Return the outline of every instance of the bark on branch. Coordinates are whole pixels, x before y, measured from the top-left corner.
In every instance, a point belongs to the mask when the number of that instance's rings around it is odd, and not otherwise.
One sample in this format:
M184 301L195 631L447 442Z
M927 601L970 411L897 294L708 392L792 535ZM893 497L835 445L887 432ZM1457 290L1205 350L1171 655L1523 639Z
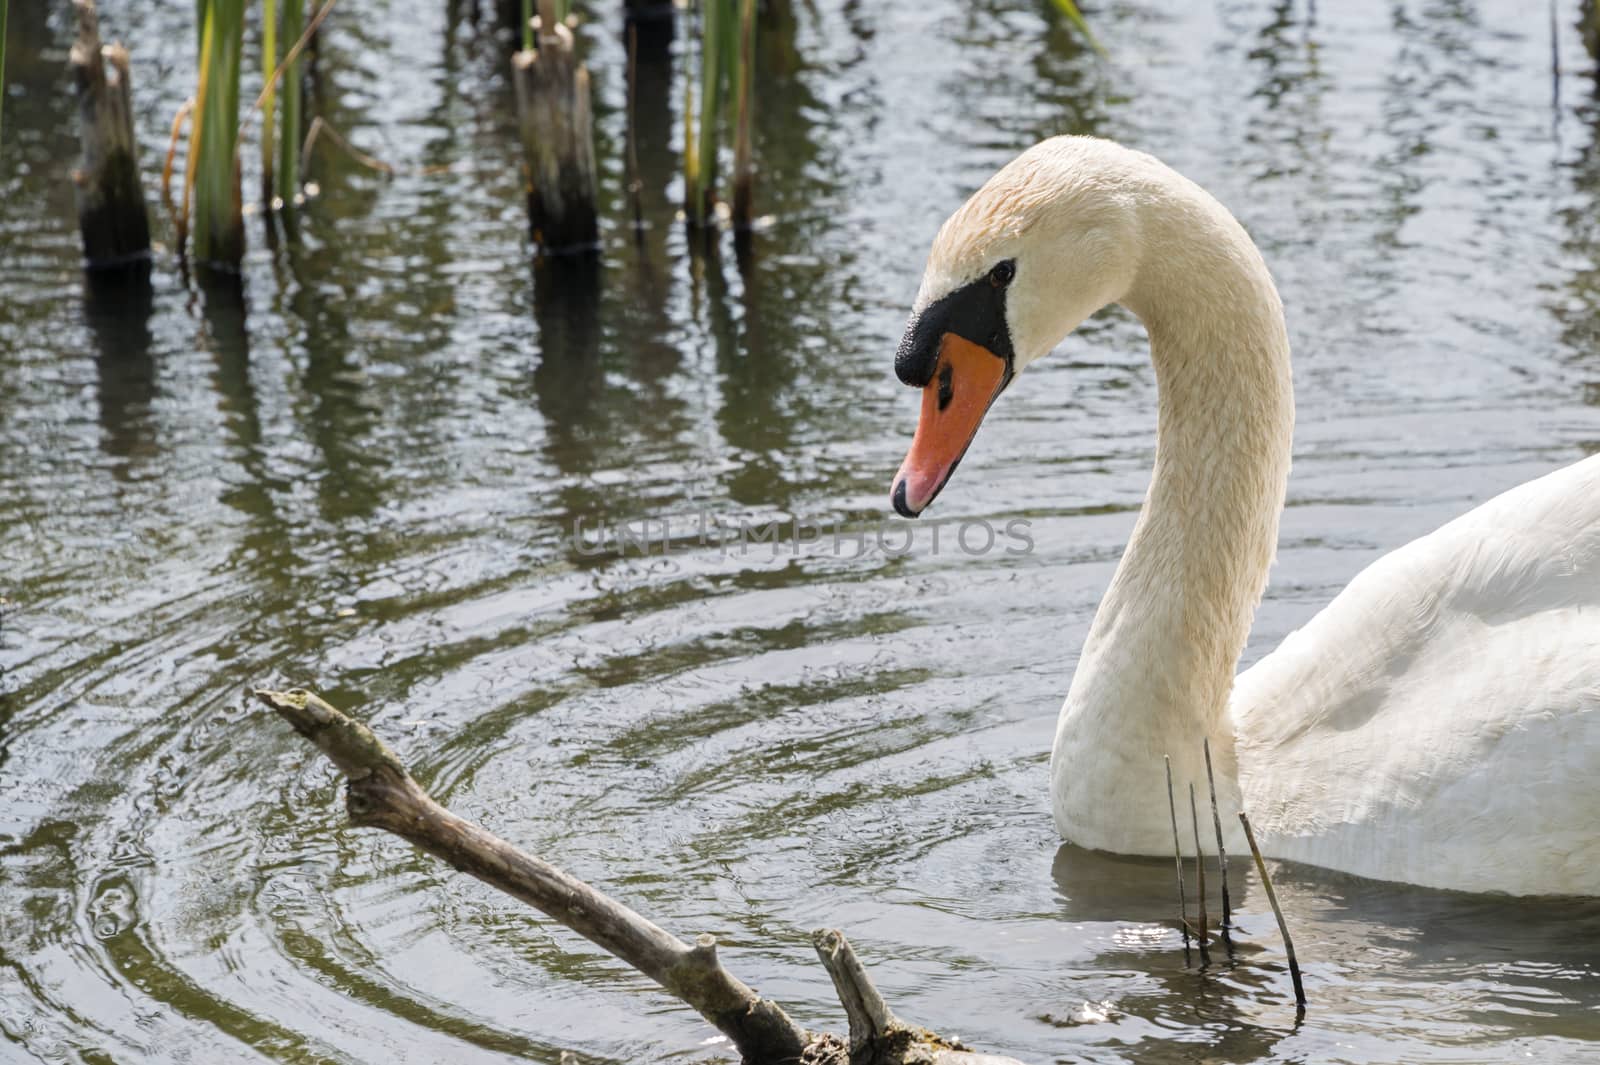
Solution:
M811 1033L794 1022L779 1005L761 997L721 965L714 937L702 934L692 946L584 882L444 809L413 779L393 752L365 726L309 691L258 690L253 694L323 752L347 778L346 806L353 825L386 830L484 882L531 905L633 966L697 1011L730 1039L748 1065L1022 1065L1012 1059L969 1052L954 1042L895 1020L842 935L834 930L818 930L813 939L843 1001L852 1031L849 1042L829 1033Z

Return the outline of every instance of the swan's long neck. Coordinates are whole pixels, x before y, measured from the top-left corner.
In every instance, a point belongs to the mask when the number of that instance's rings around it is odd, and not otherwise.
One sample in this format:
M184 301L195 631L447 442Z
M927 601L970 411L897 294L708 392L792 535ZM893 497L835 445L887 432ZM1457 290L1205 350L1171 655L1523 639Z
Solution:
M1179 179L1141 211L1144 256L1132 287L1122 300L1147 326L1159 391L1158 440L1152 482L1129 544L1094 619L1059 722L1052 760L1052 795L1056 821L1064 836L1079 845L1128 853L1170 854L1172 838L1162 759L1169 755L1181 803L1191 780L1205 802L1202 739L1210 738L1224 808L1238 808L1229 700L1234 674L1273 558L1290 457L1293 417L1288 344L1278 295L1256 248L1231 216L1199 188Z

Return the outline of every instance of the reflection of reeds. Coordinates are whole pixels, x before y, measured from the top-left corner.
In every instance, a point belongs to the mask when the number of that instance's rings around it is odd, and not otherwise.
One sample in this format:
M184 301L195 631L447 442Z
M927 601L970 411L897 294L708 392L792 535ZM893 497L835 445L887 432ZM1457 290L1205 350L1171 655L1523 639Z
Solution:
M236 146L239 122L239 81L244 22L244 0L198 0L201 23L199 84L195 100L185 186L193 189L194 254L199 261L236 267L243 259L244 239Z
M4 81L6 45L6 35L8 8L8 0L0 0L0 119L3 119ZM0 123L0 134L3 134L3 123Z

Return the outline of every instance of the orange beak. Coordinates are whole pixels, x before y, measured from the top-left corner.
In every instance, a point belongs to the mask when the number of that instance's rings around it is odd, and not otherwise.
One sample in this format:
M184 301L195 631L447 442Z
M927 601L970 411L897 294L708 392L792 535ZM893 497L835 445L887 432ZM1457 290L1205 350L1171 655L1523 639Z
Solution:
M931 503L960 463L989 408L1009 380L1007 362L990 350L951 331L941 337L935 372L923 390L921 411L913 442L895 478L891 499L897 512L906 517L915 517Z

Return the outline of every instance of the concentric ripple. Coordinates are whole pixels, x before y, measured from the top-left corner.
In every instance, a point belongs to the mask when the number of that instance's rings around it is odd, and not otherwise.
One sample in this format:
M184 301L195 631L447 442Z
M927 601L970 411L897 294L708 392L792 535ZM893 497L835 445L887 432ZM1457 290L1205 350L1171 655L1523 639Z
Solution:
M756 109L764 225L749 253L697 254L673 220L685 32L642 68L637 114L644 236L627 227L625 46L611 6L589 5L608 249L597 279L528 259L503 39L459 5L344 0L323 43L315 106L352 142L401 168L391 179L319 153L298 239L266 242L257 219L242 286L186 284L164 256L148 291L87 292L78 268L67 160L75 153L61 5L13 5L0 205L0 1061L418 1062L732 1060L713 1031L641 977L571 934L391 839L347 829L330 768L244 697L250 685L307 683L372 723L451 807L602 886L680 934L716 933L731 967L812 1025L841 1024L805 935L819 924L846 928L899 1013L1037 1062L1600 1062L1600 905L1521 903L1416 891L1286 867L1279 882L1315 1004L1296 1024L1274 925L1252 878L1233 868L1241 928L1235 954L1204 971L1185 964L1167 866L1060 847L1047 813L1046 751L1078 647L1142 499L1152 453L1155 387L1136 322L1108 312L1016 383L929 521L885 525L886 491L915 414L888 368L929 240L946 212L1021 146L1053 132L1098 132L1156 151L1233 205L1268 255L1289 309L1301 417L1281 554L1248 658L1271 647L1373 558L1509 485L1595 449L1600 438L1600 109L1573 2L1559 5L1555 84L1547 14L1517 5L1225 4L1099 4L1091 15L1111 58L1100 62L1033 1L767 4ZM105 26L133 49L138 130L149 169L189 83L192 6L101 2ZM963 550L963 522L998 532L992 549Z

